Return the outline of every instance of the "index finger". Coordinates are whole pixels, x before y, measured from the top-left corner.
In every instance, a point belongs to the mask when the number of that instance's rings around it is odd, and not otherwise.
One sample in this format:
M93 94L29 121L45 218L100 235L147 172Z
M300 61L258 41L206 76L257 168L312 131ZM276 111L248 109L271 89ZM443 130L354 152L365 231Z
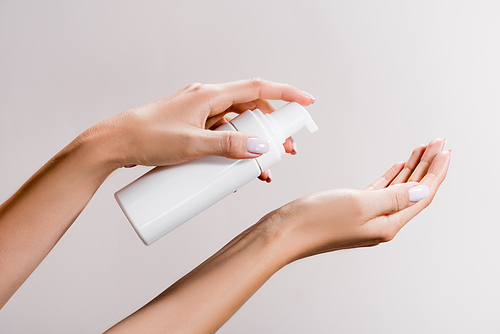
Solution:
M281 100L289 102L296 102L304 106L312 104L315 100L308 94L291 85L273 82L260 78L252 78L254 79L244 80L216 85L219 89L219 93L223 104L228 108L232 105L238 103L244 103L260 99Z

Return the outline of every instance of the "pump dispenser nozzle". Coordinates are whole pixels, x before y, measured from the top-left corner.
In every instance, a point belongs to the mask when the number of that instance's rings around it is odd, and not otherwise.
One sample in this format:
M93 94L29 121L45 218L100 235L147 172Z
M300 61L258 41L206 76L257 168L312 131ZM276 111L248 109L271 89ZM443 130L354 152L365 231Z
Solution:
M305 126L310 133L313 133L317 131L318 129L318 128L314 121L311 118L311 121L307 122L305 125Z
M268 140L270 145L270 150L266 153L256 159L262 171L266 170L277 162L281 160L281 157L285 152L283 145L288 137L293 135L305 127L312 133L318 129L308 111L298 103L291 102L270 114L264 114L258 109L246 111L229 122L234 126L236 130L253 135Z
M292 102L270 114L266 114L270 121L277 139L283 143L286 139L299 131L305 126L311 134L319 129L318 128L309 113L299 103Z

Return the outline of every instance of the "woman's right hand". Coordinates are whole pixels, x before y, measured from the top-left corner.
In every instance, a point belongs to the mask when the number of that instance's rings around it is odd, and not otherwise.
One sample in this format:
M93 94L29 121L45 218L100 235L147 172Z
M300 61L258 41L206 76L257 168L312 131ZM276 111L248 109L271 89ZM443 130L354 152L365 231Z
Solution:
M416 147L408 161L395 164L380 178L363 191L349 189L324 191L300 198L269 214L262 219L259 229L263 228L275 238L279 238L284 243L285 259L286 263L315 254L349 248L372 246L392 240L401 228L416 215L429 205L446 175L451 157L451 151L444 151L445 140L439 138L432 141L427 146L423 145Z

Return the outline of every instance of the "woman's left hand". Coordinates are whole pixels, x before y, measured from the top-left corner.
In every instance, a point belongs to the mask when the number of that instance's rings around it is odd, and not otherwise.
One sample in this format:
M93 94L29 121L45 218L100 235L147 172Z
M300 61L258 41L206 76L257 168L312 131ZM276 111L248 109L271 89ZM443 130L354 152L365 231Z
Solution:
M221 156L234 159L256 158L266 151L266 141L244 133L231 131L210 131L227 122L227 114L233 112L239 114L247 110L259 109L264 113L270 113L275 110L266 99L278 99L307 106L315 101L311 96L290 85L267 81L259 78L247 80L220 84L192 84L173 94L160 100L137 108L131 109L98 124L83 133L82 136L104 136L98 142L103 143L106 155L115 168L137 165L160 166L177 164L211 155ZM284 145L286 152L291 153L295 152L292 140L288 138ZM271 181L266 170L259 178Z
M403 226L430 204L439 187L446 177L451 157L451 151L444 150L445 140L437 137L427 145L420 145L414 149L408 161L395 164L380 178L363 191L351 189L330 190L304 196L278 209L264 217L261 229L271 233L273 239L284 236L282 243L285 243L287 262L315 254L350 248L373 246L392 240Z

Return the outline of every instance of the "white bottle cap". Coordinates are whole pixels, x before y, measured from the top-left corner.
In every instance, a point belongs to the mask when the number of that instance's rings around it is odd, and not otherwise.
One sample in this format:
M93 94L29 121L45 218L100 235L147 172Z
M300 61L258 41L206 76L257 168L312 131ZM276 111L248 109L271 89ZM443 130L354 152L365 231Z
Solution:
M286 139L300 130L305 126L311 133L315 132L318 128L312 118L304 107L297 103L291 102L271 114L264 114L258 109L247 111L232 120L231 123L238 131L257 136L269 141L270 147L269 151L256 159L262 171L269 169L272 165L281 160L281 157L285 152L283 145Z
M305 126L311 134L318 130L317 126L310 115L304 107L297 103L291 102L271 114L264 115L271 120L270 122L273 128L273 131L278 140L284 143L286 139L301 130Z

